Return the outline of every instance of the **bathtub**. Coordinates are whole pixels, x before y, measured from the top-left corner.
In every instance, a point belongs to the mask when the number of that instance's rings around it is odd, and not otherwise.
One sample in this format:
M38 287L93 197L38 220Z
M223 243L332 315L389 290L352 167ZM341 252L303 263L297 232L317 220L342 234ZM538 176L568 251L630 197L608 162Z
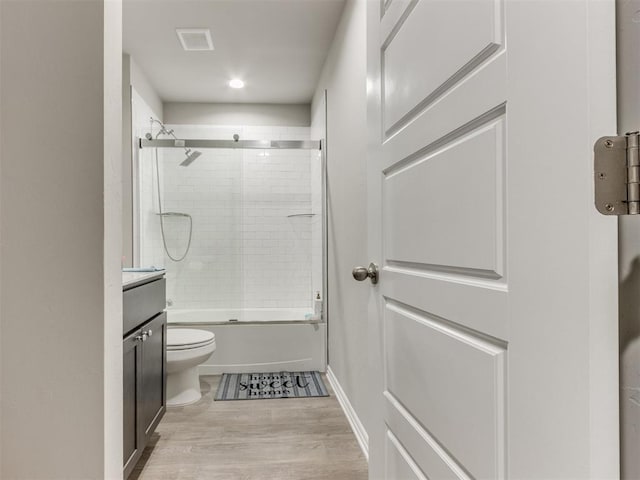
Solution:
M304 319L309 310L287 309L167 309L169 328L185 327L206 330L215 334L217 347L214 353L199 369L200 375L278 371L317 370L322 372L326 371L326 323Z

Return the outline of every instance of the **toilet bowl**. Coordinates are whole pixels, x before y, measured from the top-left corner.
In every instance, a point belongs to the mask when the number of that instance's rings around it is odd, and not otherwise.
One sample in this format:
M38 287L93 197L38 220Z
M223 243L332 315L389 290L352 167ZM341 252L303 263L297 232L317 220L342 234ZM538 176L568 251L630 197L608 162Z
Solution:
M167 406L183 406L197 402L201 397L198 369L199 365L208 359L216 349L215 336L212 332L197 329L175 328L168 328L167 333Z

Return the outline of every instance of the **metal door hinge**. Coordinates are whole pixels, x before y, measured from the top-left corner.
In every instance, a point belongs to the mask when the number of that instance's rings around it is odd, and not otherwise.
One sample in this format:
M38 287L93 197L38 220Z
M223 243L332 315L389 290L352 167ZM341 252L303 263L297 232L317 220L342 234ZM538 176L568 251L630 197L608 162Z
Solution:
M600 138L594 145L594 161L595 205L598 211L605 215L631 215L640 214L640 132L632 132L622 136L609 136Z

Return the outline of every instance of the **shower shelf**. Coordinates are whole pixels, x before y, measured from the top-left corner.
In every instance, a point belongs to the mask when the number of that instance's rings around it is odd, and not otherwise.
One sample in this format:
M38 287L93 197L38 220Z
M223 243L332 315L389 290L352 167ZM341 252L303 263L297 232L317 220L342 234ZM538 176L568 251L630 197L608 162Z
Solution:
M173 216L174 217L190 217L190 215L186 213L178 212L164 212L162 213L155 213L155 215L157 215L165 217Z
M303 214L297 214L287 215L287 218L298 217L307 217L309 218L314 216L317 214L310 213L307 213Z

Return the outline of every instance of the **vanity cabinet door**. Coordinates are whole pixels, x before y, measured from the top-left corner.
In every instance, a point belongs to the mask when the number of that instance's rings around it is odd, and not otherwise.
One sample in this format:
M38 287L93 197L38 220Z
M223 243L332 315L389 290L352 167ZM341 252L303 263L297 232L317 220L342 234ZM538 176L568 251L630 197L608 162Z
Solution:
M142 385L141 381L142 365L142 350L143 346L140 340L141 331L137 330L123 339L123 443L124 477L128 477L142 454L145 443L145 437L139 421L139 406L142 396Z
M142 344L142 396L141 411L142 431L145 438L145 444L147 444L153 432L160 421L166 410L166 339L167 317L166 313L161 313L148 323L142 327L142 334L145 338Z

